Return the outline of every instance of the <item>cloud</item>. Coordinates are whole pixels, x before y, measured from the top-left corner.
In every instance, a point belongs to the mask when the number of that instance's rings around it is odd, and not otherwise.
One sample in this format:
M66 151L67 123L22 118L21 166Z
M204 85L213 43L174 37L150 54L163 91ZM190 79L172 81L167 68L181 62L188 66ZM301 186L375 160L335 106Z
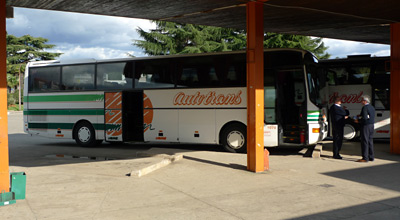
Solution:
M116 58L126 58L130 57L129 54L139 57L141 56L145 56L139 48L133 47L129 48L132 50L121 50L103 47L83 47L71 44L62 44L62 45L52 49L48 50L49 52L62 53L62 55L58 58L61 60L69 60L83 58L105 59Z
M14 19L7 19L7 33L17 36L22 36L28 34L37 37L43 37L49 40L48 44L53 44L57 46L51 51L57 51L64 53L61 58L73 57L78 58L110 58L127 57L126 53L134 53L137 55L142 55L138 49L132 45L132 40L141 38L136 31L137 27L147 30L155 27L156 25L147 20L85 14L62 12L16 8Z
M132 40L141 38L136 32L137 26L147 31L156 27L155 24L147 20L139 19L73 13L31 9L15 8L13 19L7 19L7 32L18 37L28 34L37 37L43 37L49 40L49 43L57 46L51 50L63 53L60 59L68 59L91 58L99 59L110 58L122 58L127 57L127 53L132 53L136 56L146 56L139 48L132 45ZM373 44L330 39L325 38L324 41L329 48L328 53L332 54L331 58L344 57L348 55L363 54L369 54L379 56L386 56L390 55L390 46L379 44Z
M325 38L323 41L324 41L325 45L329 47L328 52L332 55L331 58L337 58L335 57L343 58L348 57L346 56L350 55L371 54L371 56L390 56L390 45L368 43L351 41L339 40Z

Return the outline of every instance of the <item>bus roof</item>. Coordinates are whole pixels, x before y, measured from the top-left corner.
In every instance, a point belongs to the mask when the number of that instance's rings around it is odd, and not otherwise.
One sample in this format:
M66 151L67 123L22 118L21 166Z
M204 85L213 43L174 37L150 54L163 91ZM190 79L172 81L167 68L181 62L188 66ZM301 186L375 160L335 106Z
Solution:
M246 53L245 49L240 51L218 52L204 53L188 54L166 55L153 56L139 57L126 58L104 59L86 59L64 60L59 60L37 61L29 62L28 65L30 67L48 66L67 65L76 64L99 63L103 63L123 61L147 60L150 59L163 59L167 58L167 59L183 57L207 56L218 55L235 54L239 54ZM264 52L285 51L295 51L300 52L304 54L309 53L316 57L310 52L302 49L292 48L274 48L270 49L264 49Z
M386 60L390 60L390 56L371 56L371 54L365 54L363 55L348 55L347 58L328 59L324 59L320 60L319 59L320 63L325 63L329 64L330 63L334 63L359 62L373 61Z

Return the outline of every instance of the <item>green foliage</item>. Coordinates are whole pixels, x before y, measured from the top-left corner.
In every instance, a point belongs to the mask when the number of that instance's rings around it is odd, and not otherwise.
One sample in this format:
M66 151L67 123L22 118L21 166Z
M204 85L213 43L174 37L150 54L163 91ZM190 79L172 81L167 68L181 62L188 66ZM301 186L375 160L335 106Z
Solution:
M25 35L21 37L17 37L12 35L7 34L6 38L7 48L7 73L14 75L19 73L23 73L25 69L25 64L29 61L33 59L40 60L52 60L61 55L61 53L52 53L43 50L50 49L56 46L51 44L46 44L49 40L44 38L38 37L33 37L29 35Z
M44 51L44 49L50 49L56 46L51 44L46 44L49 40L41 37L33 37L29 35L25 35L21 37L17 37L12 35L7 34L6 38L7 48L7 59L11 65L27 62L32 59L47 60L51 60L61 55L61 53L53 53Z
M264 48L294 48L303 49L311 52L319 59L327 59L331 56L326 52L327 48L322 41L322 38L312 38L307 36L295 35L283 34L269 33L264 34Z
M154 21L157 25L156 29L147 32L140 28L136 30L144 40L134 40L133 45L143 49L146 54L151 55L164 55L173 54L196 53L228 51L243 50L246 48L246 35L245 31L232 29L198 25L186 24L182 24L160 21ZM305 36L270 33L265 33L264 38L264 48L299 48L307 50L315 54L318 58L323 59L329 58L330 54L326 53L327 48L323 43L321 38L313 38Z
M46 44L49 40L41 37L33 37L29 35L25 35L21 37L17 37L12 35L6 35L7 51L7 86L10 88L18 88L19 83L18 80L18 75L21 75L22 79L25 69L26 63L32 59L41 60L52 60L61 55L61 53L53 53L45 51L45 49L50 49L56 46L51 44ZM18 92L16 92L17 97L15 99L14 94L10 95L10 103L18 103Z
M18 99L19 101L19 90L15 90L15 92L11 93L7 93L7 102L8 106L13 105L19 104ZM21 91L21 104L23 104L23 91Z
M22 111L23 110L23 106L21 104L21 109L19 109L19 105L10 105L10 107L9 105L7 109L13 111L20 111L21 110Z
M147 32L140 28L136 30L144 40L134 40L133 44L144 50L147 55L163 55L176 54L197 53L212 52L237 50L244 49L246 45L246 39L243 31L234 30L234 29L188 24L182 24L160 21L154 21L157 25L156 29Z

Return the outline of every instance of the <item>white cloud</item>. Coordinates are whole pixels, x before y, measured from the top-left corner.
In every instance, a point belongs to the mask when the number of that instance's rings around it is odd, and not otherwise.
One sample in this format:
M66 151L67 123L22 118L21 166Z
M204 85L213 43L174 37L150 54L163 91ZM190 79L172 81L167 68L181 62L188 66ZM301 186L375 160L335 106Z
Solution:
M96 58L98 59L127 57L126 53L132 53L138 56L142 55L138 49L132 45L132 40L140 38L136 31L139 26L144 30L148 30L156 26L148 20L84 14L38 10L16 8L15 13L15 19L7 19L7 32L12 35L19 36L28 34L37 37L43 37L49 40L49 43L57 46L51 51L57 51L63 53L61 59L70 58L76 59L81 58Z
M339 40L325 38L323 41L324 41L325 45L329 47L327 51L329 53L332 55L331 58L335 58L337 57L344 58L348 56L346 55L351 55L370 54L373 56L390 56L390 45L368 43L351 41Z
M73 13L28 9L16 8L14 12L15 15L13 19L7 19L7 32L12 35L19 36L28 34L37 37L43 37L49 40L49 44L54 44L57 46L51 51L58 51L64 54L59 59L65 59L94 58L98 59L111 58L120 58L127 57L126 53L132 53L136 56L145 56L142 51L132 45L132 40L140 38L136 31L137 27L147 30L155 28L155 24L147 20L139 19ZM379 56L386 56L390 55L390 46L379 44L372 44L348 41L329 39L324 39L325 44L329 47L328 53L332 54L331 58L344 57L348 55L363 54L369 54Z

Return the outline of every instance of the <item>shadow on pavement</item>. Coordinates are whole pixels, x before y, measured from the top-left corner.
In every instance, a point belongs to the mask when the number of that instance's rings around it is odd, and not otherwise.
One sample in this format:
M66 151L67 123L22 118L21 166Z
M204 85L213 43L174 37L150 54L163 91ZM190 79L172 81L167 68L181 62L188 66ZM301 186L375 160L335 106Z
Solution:
M361 205L347 207L342 209L337 209L326 212L323 212L305 216L295 218L291 218L296 220L309 219L400 219L400 210L399 212L400 196L395 198L372 202ZM368 214L366 214L366 210L368 210Z
M142 158L143 154L154 148L158 149L157 154L172 154L190 151L206 151L223 152L222 147L217 145L169 144L132 143L108 143L104 142L98 146L90 148L81 147L76 144L74 140L63 140L46 138L18 133L20 134L9 134L9 162L10 166L22 166L27 167L48 166L66 164L72 164L94 162L109 160L122 160Z
M347 180L355 182L369 185L387 189L400 192L400 179L400 175L397 174L400 169L400 163L389 163L391 164L378 165L359 168L339 171L325 173L321 173L328 176Z

